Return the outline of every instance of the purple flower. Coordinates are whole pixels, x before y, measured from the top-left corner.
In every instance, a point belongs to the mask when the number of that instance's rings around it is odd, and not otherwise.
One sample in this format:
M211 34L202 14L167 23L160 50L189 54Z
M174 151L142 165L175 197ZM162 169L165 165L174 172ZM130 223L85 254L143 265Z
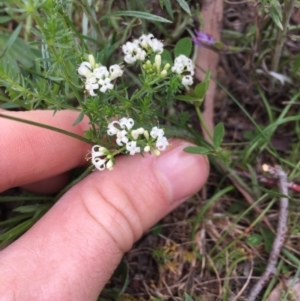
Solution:
M198 46L207 46L214 45L216 42L213 37L209 34L198 31L195 30L195 32L196 36L192 38L193 42Z

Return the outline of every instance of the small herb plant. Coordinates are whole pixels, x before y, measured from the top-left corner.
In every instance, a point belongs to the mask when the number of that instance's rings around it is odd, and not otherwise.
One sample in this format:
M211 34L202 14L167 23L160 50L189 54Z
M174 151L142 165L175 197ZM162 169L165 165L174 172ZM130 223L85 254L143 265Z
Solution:
M187 137L185 133L180 135L180 130L187 129L188 114L168 114L175 108L177 99L194 105L199 109L208 86L209 76L204 81L193 88L195 66L190 56L192 52L192 39L188 37L181 40L174 45L167 45L152 34L146 32L125 40L123 44L111 41L103 44L103 48L95 47L98 43L94 40L92 35L82 36L77 30L67 13L67 4L57 1L47 0L40 3L28 1L18 1L10 6L9 12L15 16L27 16L28 20L37 25L25 36L33 38L35 42L25 41L17 36L21 33L21 24L7 40L0 70L0 85L6 88L6 93L15 105L27 109L45 108L54 110L71 109L78 111L78 117L74 124L80 123L86 115L90 122L90 127L85 133L86 139L93 145L86 157L98 170L113 169L115 164L115 157L120 154L131 155L149 153L159 155L169 144L168 138L175 136ZM17 44L24 45L26 50L21 59L8 56ZM191 150L197 153L214 153L214 148L206 147ZM147 17L156 21L168 22L168 20L146 13ZM171 130L162 123L178 127ZM106 64L109 59L115 60L113 65Z

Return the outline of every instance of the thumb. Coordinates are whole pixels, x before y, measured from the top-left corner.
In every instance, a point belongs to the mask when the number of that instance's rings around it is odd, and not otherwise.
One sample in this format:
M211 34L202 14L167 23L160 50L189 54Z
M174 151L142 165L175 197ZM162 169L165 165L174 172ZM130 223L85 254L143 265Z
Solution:
M124 252L128 251L134 242L141 237L142 233L202 187L208 176L208 163L206 157L184 153L183 149L189 144L178 140L172 140L172 146L158 157L147 155L143 158L139 156L119 157L114 171L94 172L66 193L40 221L18 240L1 252L0 266L2 271L0 295L17 300L97 300L98 295L120 261Z

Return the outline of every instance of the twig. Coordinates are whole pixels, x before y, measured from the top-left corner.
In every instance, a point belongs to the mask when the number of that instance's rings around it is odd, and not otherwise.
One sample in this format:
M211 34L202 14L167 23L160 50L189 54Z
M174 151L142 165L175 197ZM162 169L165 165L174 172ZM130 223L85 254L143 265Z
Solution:
M276 266L280 253L280 252L285 240L287 230L288 210L288 197L280 197L280 208L277 228L275 240L274 240L271 253L265 271L261 277L252 289L248 301L255 301L257 297L270 278L276 271ZM280 166L272 167L265 164L263 166L263 170L267 172L278 181L278 188L281 194L288 196L288 190L287 175Z
M255 175L256 179L261 183L265 184L266 186L273 187L277 185L277 181L275 179L266 177L262 175ZM292 182L287 182L287 185L288 189L292 190L295 192L300 193L300 185L296 183ZM250 180L251 176L248 172L245 171L235 170L236 174L237 174L242 177L249 178Z

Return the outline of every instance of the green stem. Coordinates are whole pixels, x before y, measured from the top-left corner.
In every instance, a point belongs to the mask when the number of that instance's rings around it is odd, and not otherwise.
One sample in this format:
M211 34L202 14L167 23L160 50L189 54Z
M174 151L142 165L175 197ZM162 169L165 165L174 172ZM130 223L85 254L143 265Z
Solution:
M273 57L272 59L271 68L272 71L277 72L281 55L283 46L284 44L287 31L292 12L293 9L295 5L296 0L285 0L284 2L283 13L283 17L282 22L283 30L278 29L278 33ZM271 80L270 89L272 89L274 85L275 80L272 76Z
M195 109L201 124L204 130L212 142L213 140L213 138L212 134L206 125L205 120L204 122L203 116L202 114L199 106L195 106Z
M62 196L64 194L72 187L82 180L92 172L94 168L94 165L91 165L78 177L70 183L62 190L57 194L54 200L55 202L59 200Z
M36 122L15 117L3 114L0 113L0 117L24 123L36 126L50 130L66 135L71 137L82 141L89 144L93 144L91 141L81 136L65 130L48 125L43 124Z

